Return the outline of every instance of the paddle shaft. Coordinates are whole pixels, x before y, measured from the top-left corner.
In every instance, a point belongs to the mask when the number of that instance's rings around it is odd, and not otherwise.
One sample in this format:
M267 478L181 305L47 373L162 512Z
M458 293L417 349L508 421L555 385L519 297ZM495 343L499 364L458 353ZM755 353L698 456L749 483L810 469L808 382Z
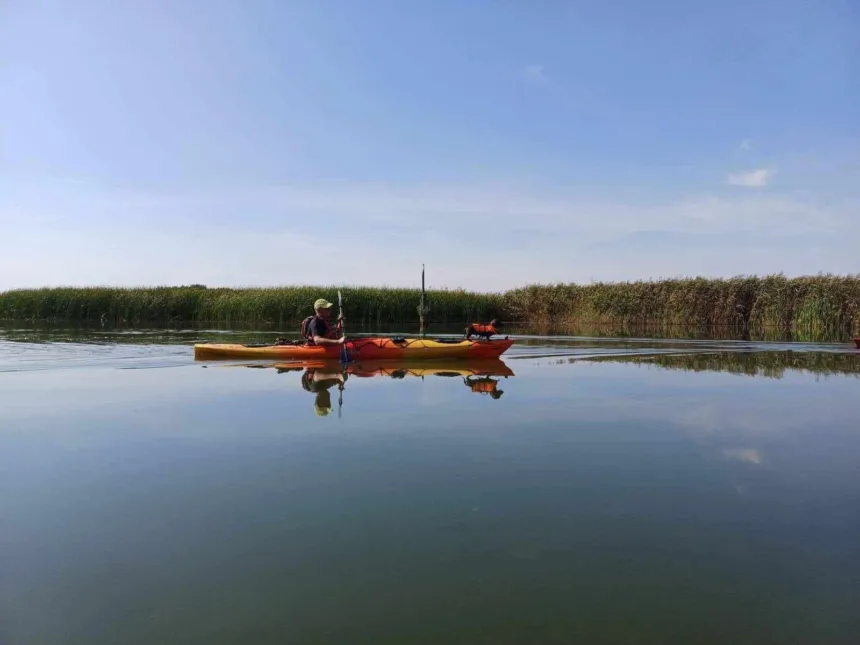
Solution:
M344 337L345 335L345 322L343 318L343 314L342 295L340 290L338 290L338 294L339 320L341 327L341 336ZM345 344L342 344L341 347L340 356L342 363L347 363L349 359L348 351Z

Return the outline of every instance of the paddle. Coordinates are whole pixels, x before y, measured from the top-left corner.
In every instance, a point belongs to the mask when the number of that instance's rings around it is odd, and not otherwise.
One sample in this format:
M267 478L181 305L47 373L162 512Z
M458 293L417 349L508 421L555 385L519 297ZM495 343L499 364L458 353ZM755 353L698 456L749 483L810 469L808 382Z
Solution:
M345 343L341 345L340 358L341 362L345 364L349 362L349 356L347 348ZM340 290L338 290L338 298L339 316L342 317L343 313L342 299L342 295ZM345 337L345 325L343 320L341 317L341 335Z

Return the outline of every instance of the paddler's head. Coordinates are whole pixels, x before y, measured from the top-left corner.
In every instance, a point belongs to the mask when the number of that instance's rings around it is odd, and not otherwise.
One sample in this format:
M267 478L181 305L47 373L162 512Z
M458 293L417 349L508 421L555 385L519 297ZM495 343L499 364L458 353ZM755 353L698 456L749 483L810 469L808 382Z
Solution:
M322 297L314 302L314 310L317 316L325 320L329 320L331 317L331 309L334 305Z

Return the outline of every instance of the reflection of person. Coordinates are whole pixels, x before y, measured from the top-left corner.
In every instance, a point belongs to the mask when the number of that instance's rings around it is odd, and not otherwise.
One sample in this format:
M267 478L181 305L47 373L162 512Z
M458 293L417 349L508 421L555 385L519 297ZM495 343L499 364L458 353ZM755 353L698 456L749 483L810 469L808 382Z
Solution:
M319 416L327 416L331 411L332 406L331 399L331 394L328 389L322 389L316 393L314 406L316 414Z
M504 392L498 389L498 381L489 377L474 378L466 376L468 377L464 377L464 382L470 389L473 393L484 394L489 394L491 398L498 400Z
M316 394L314 407L315 411L318 416L325 416L330 413L332 407L330 389L335 386L341 391L348 377L347 373L333 369L323 369L309 368L303 373L301 381L303 389Z

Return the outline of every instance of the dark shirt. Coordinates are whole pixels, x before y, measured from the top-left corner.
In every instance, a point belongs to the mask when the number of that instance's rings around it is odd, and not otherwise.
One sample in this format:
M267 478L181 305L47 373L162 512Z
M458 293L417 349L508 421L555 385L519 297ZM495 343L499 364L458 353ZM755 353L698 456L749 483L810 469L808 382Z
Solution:
M329 331L330 329L327 323L321 318L315 317L310 323L308 328L309 334L311 340L317 336L325 338L328 338Z

